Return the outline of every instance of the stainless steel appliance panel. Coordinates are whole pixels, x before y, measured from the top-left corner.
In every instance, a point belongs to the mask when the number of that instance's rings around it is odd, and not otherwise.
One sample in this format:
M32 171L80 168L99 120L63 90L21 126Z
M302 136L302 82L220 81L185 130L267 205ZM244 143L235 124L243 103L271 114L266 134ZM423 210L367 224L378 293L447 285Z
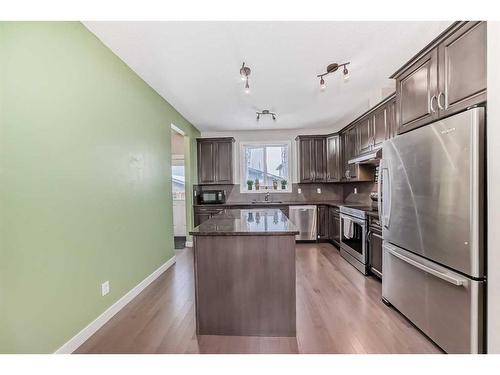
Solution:
M475 108L404 134L385 142L383 146L383 157L380 167L380 182L383 187L380 208L380 214L384 239L394 244L451 268L477 278L484 277L482 217L483 213L483 180L484 108Z
M289 217L292 223L298 228L300 233L296 237L296 241L312 241L317 239L317 207L314 205L306 205L302 206L289 206Z
M470 279L384 241L383 248L383 273L382 296L416 325L437 344L448 353L483 353L483 304L484 282Z
M355 218L345 214L341 213L340 216L341 221L340 228L341 233L340 238L341 244L341 248L348 252L361 263L365 264L367 263L366 246L367 225L366 220ZM346 226L352 226L351 232L349 236L346 235Z

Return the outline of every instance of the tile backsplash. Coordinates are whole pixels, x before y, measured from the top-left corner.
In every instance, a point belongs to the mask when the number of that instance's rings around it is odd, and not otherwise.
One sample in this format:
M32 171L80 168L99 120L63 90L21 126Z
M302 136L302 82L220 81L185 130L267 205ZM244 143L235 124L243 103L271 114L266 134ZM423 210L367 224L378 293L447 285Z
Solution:
M370 204L371 202L369 195L371 191L376 191L376 184L372 182L362 182L358 183L330 184L302 184L292 183L292 192L279 192L271 191L270 201L299 202L343 201L348 202ZM260 193L244 193L240 192L240 184L233 185L195 185L193 189L198 191L209 190L215 190L222 189L226 191L226 202L231 203L250 202L254 200L260 201L264 201L264 194ZM319 187L321 189L321 193L316 192ZM354 188L357 188L357 194L354 194ZM300 187L301 193L297 193Z
M360 203L368 205L371 205L370 192L377 192L377 187L376 183L372 182L360 182L358 183L349 183L343 184L343 201L347 203ZM357 191L356 195L354 192L355 188Z

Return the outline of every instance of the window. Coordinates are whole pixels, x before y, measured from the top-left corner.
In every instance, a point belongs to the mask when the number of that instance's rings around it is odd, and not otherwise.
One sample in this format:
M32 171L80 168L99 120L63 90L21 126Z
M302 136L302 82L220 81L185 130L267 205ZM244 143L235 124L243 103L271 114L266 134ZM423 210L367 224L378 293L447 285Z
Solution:
M240 160L241 166L241 191L246 192L259 192L261 191L266 192L275 190L289 192L291 187L289 182L290 178L289 155L290 144L286 142L268 143L267 144L257 143L249 143L241 144L241 156ZM252 180L252 185L247 182ZM281 183L286 180L285 184Z
M184 165L172 165L172 192L174 201L181 200L185 200L185 172Z

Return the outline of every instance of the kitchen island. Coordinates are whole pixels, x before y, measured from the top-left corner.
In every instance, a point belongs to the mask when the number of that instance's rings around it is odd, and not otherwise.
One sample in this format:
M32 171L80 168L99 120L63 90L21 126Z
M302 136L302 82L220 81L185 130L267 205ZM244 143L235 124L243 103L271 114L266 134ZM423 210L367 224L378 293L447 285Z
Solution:
M296 336L295 251L295 237L299 232L280 209L262 209L228 209L204 222L190 232L194 239L194 261L197 335L270 336Z

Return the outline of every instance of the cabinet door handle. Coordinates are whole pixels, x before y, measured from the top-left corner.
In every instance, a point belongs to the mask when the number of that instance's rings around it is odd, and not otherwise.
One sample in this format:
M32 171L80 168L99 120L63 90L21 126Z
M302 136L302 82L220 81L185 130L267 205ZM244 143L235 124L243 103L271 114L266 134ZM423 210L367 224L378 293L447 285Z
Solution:
M434 100L436 99L436 95L433 95L430 100L430 109L431 113L435 113L436 111L434 107Z
M444 105L441 104L441 97L445 98L444 97L444 93L442 92L440 92L437 97L437 103L438 107L440 110L444 110L445 109Z

